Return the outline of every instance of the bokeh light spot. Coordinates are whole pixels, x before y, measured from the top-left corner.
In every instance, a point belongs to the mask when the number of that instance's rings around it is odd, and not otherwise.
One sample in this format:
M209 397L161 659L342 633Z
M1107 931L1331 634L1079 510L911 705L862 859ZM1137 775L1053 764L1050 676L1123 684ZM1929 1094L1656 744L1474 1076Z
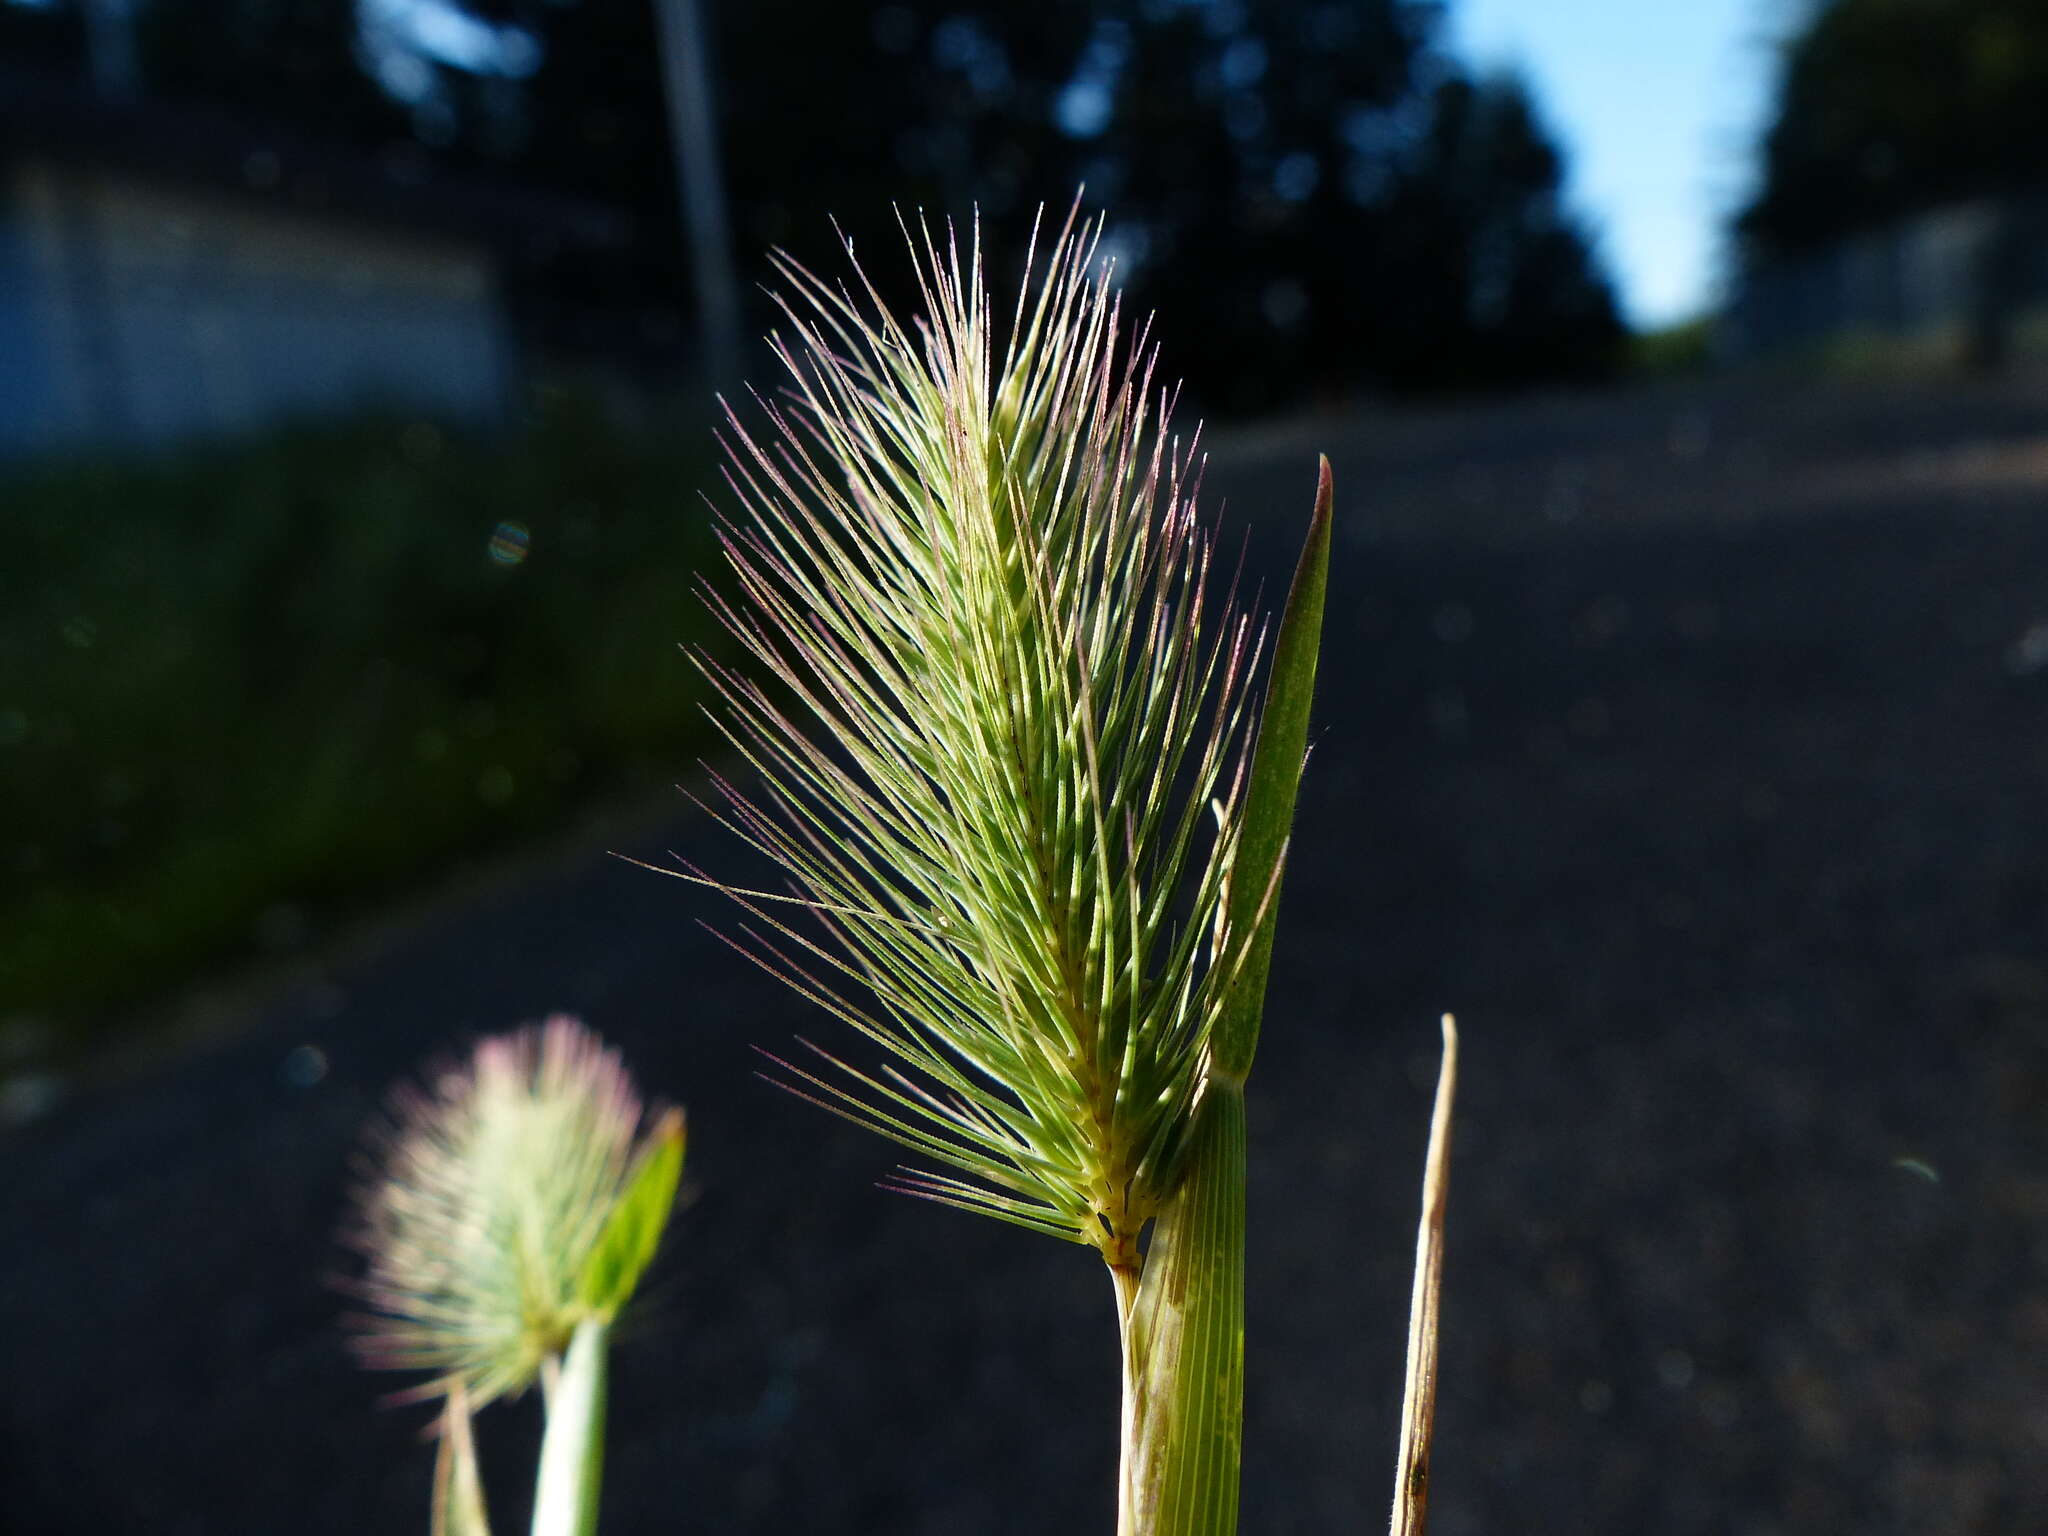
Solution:
M295 1087L306 1088L316 1085L327 1075L329 1066L326 1054L319 1047L309 1044L302 1044L288 1052L282 1065L282 1074L286 1082Z
M499 523L493 531L487 547L489 557L494 563L508 567L520 565L530 552L531 536L527 525L517 520L506 520Z

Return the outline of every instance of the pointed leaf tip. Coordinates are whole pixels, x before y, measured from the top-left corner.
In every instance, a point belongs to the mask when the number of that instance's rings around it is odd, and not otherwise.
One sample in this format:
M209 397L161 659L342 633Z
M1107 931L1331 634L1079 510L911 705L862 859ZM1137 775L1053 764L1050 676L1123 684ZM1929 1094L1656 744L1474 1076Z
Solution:
M1217 1025L1212 1054L1213 1071L1242 1082L1257 1046L1279 900L1279 868L1289 842L1298 787L1303 770L1324 613L1334 509L1333 474L1327 456L1320 456L1314 511L1278 629L1247 794L1245 819L1231 895L1230 922L1235 929L1252 933L1245 963Z

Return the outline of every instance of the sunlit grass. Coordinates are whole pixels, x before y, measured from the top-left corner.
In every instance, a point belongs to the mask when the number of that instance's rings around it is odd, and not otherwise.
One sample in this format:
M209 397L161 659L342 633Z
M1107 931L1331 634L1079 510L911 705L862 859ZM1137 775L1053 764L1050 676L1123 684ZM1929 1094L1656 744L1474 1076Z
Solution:
M1126 1536L1227 1536L1236 1526L1242 1406L1245 1079L1256 1047L1281 867L1304 753L1329 545L1330 475L1324 466L1309 543L1276 642L1264 710L1252 701L1265 631L1211 575L1210 538L1197 513L1197 450L1173 431L1147 339L1131 335L1097 251L1101 225L1070 223L1040 256L1006 325L990 301L978 241L911 236L921 314L901 321L858 269L834 283L784 259L787 393L761 430L734 416L727 481L743 512L724 538L739 597L714 604L751 666L707 664L729 738L754 782L724 782L713 815L783 870L787 891L725 889L752 915L739 946L888 1054L876 1070L823 1050L784 1071L797 1090L918 1155L898 1181L906 1191L1095 1249L1110 1274L1124 1343L1118 1529Z

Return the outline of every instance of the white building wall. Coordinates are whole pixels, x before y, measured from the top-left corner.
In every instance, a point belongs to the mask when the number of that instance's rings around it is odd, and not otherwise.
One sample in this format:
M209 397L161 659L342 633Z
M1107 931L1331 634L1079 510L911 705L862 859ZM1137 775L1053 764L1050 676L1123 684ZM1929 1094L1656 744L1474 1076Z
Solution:
M2048 342L2048 193L1954 204L1903 219L1744 274L1721 337L1731 356L1795 355L1802 349L1875 345L1891 348L1901 359L1928 362L1983 360L2008 345L2035 352Z
M18 168L10 213L0 215L0 310L0 338L11 328L33 338L41 396L22 389L0 363L0 440L54 446L66 439L152 443L246 431L281 419L330 416L378 406L473 420L496 420L506 409L512 381L512 342L487 250L456 241L392 232L319 214L117 178L33 165ZM15 292L4 282L8 227L26 277Z

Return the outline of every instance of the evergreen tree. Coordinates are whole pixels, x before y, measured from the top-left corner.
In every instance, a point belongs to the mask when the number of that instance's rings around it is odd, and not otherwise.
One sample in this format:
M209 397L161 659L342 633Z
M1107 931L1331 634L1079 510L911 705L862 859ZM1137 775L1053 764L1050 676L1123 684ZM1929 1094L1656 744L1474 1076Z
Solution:
M701 0L709 23L732 224L744 278L763 280L770 245L824 258L831 217L866 252L901 241L895 218L984 218L984 248L999 275L1015 274L1036 206L1058 218L1084 182L1089 204L1113 210L1109 238L1132 309L1174 316L1170 353L1202 406L1234 412L1276 409L1311 395L1375 388L1485 387L1600 374L1615 360L1620 322L1593 244L1563 206L1564 160L1521 81L1469 79L1439 47L1440 7L1421 0L821 0ZM561 339L582 325L594 344L675 350L686 336L687 284L651 0L141 0L144 83L162 98L232 103L245 113L385 154L393 148L630 210L640 233L626 252L530 254L514 294ZM469 68L422 40L426 16L472 41ZM756 329L774 317L756 293Z
M2048 7L2035 0L1834 0L1819 7L1785 45L1776 108L1764 142L1762 188L1739 220L1739 231L1753 254L1800 249L1943 201L2048 183Z

